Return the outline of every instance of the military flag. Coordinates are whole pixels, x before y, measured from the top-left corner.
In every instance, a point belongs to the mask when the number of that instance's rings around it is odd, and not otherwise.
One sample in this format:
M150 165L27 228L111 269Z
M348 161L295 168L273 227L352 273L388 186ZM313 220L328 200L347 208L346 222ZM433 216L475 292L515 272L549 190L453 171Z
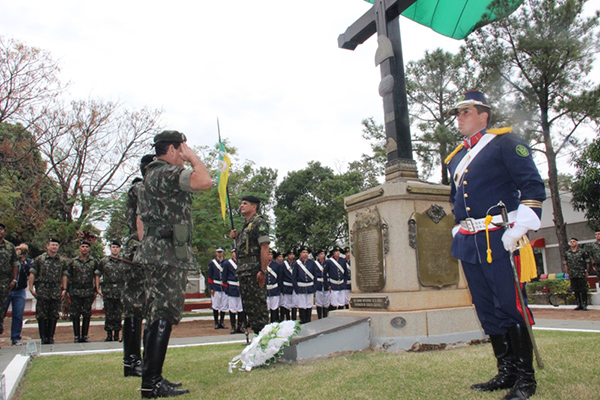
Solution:
M229 205L227 185L229 170L231 164L231 160L229 156L226 151L225 147L221 141L220 132L219 133L219 160L218 177L217 184L221 207L222 215L223 220L225 225L225 218L227 206Z
M520 6L524 0L417 0L402 13L402 15L443 35L456 39L464 39L475 30L498 19L508 16ZM372 4L374 0L364 0Z

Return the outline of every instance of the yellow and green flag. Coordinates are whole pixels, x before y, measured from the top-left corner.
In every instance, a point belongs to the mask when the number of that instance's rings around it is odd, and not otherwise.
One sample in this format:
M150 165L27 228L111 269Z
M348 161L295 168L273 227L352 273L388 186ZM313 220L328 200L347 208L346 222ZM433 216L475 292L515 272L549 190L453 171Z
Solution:
M221 140L219 138L219 164L217 186L221 205L222 217L225 225L225 220L226 210L229 203L227 193L227 185L229 170L231 163L231 161Z

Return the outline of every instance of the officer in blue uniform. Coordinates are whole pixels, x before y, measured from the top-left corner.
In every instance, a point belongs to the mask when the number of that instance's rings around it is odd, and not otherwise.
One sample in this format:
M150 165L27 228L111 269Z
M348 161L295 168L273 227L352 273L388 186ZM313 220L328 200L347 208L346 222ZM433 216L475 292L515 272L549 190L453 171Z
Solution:
M281 313L280 318L283 320L296 320L296 315L297 299L294 291L292 278L293 274L293 267L295 260L294 250L290 249L283 255L287 258L281 263L282 278L283 282L283 288L281 300L283 300L280 309ZM292 315L290 317L290 310L292 311Z
M325 249L319 249L313 254L316 267L315 282L315 303L318 319L327 317L330 304L330 299L329 284L326 278L324 268L325 270Z
M515 251L519 240L530 230L536 230L540 228L541 207L545 194L544 184L531 156L531 151L522 139L508 128L487 129L491 114L491 108L482 92L469 90L448 114L457 116L458 128L465 140L446 160L452 178L451 197L456 225L453 231L452 255L460 260L470 289L477 314L485 333L489 335L497 362L498 374L488 382L470 386L474 389L484 391L511 389L504 399L525 399L534 394L536 389L535 373L533 367L533 350L524 319L524 311L532 323L532 316L529 309L521 310L516 291L524 288L516 288L510 260L510 251ZM502 222L501 211L497 205L501 201L505 203L512 229L505 230L492 224ZM489 239L492 261L488 263L485 215L493 215L492 223L488 225Z
M267 305L270 312L270 322L281 322L279 312L281 295L283 287L283 274L281 270L281 265L275 260L278 256L278 252L271 249L269 256L269 263L267 269Z
M237 276L237 267L236 248L231 249L232 257L228 260L223 261L222 266L223 267L224 281L227 285L228 302L231 327L230 334L241 333L245 333L246 319L243 307L238 277ZM236 325L236 317L237 319L237 328Z
M298 251L299 259L294 263L293 270L293 283L295 292L298 294L298 306L300 317L300 323L303 324L311 321L312 308L314 304L316 265L314 261L308 258L310 250L307 246L302 246Z
M222 265L224 261L223 255L224 253L223 247L218 246L215 251L216 257L208 264L208 280L211 296L211 302L213 310L213 314L215 325L215 329L225 329L224 322L225 314L229 308L229 300L227 294L227 282L225 278L225 272Z
M334 246L331 252L331 257L325 261L324 275L327 280L330 293L330 309L344 309L345 303L345 295L344 291L346 287L346 281L348 274L346 260L340 257L340 254L342 250L339 246Z

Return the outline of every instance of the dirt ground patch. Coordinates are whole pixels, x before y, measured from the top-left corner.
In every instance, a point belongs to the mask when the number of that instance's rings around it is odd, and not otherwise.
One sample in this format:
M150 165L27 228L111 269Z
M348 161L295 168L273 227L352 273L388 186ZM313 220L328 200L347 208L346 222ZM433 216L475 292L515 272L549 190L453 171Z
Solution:
M225 321L226 329L215 330L213 320L203 320L183 322L173 328L171 337L176 338L229 335L229 321L227 317ZM564 308L556 309L546 308L540 309L536 308L532 309L535 319L544 319L575 320L600 321L600 310L573 311L574 306L569 309ZM73 332L71 326L58 326L55 336L55 343L73 343ZM106 336L103 325L91 325L89 335L90 341L103 341ZM0 345L10 343L10 318L6 318L4 322L5 333L0 336ZM38 339L39 337L37 328L28 327L23 330L23 339ZM237 338L243 337L243 335L230 335Z

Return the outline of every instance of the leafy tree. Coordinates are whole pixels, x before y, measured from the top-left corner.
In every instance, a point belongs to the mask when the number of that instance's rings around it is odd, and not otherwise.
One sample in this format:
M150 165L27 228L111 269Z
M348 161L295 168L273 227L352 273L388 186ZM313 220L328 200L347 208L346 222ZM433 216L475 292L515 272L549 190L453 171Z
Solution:
M597 123L600 116L600 87L587 79L600 46L598 35L599 12L588 18L581 16L586 0L526 0L521 8L507 18L486 26L467 39L466 46L471 58L481 66L484 74L500 77L506 85L505 99L513 104L514 114L521 117L521 125L534 150L543 154L548 162L548 175L554 214L554 219L562 259L567 246L566 228L560 202L556 156L563 147L560 143L565 143L578 132L578 128L590 122Z
M558 189L561 191L571 191L571 188L573 183L573 179L574 179L573 175L565 173L558 173ZM548 179L544 179L544 183L547 188L549 188L549 181Z
M577 211L584 211L589 224L592 229L600 229L600 139L596 138L575 160L575 164L577 169L574 181L572 184L572 193L573 195L572 204Z
M296 248L301 245L307 245L313 249L324 246L331 246L341 241L345 241L348 237L347 214L344 209L344 198L365 189L365 183L364 178L360 171L352 171L336 175L332 169L323 166L318 162L312 161L305 169L288 173L276 190L274 211L277 223L277 248L283 250L291 248Z

